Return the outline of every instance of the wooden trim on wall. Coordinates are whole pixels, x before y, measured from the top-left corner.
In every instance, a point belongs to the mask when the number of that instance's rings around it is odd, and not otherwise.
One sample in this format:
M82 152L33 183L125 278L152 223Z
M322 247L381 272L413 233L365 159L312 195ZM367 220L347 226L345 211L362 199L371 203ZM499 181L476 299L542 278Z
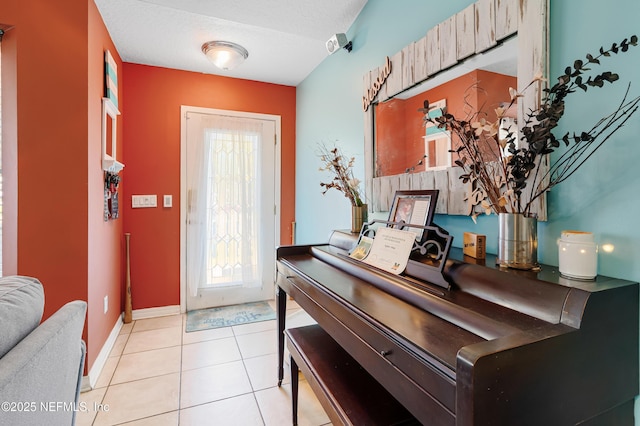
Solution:
M475 54L481 53L493 48L519 31L528 36L518 38L518 51L531 53L518 55L517 74L518 82L530 82L536 73L548 74L548 0L479 0L427 31L425 37L413 42L391 57L392 69L385 85L380 90L374 102L383 102L410 88L430 79ZM412 189L434 189L423 185L433 185L440 190L437 214L468 215L469 211L465 198L469 188L455 180L460 174L456 167L438 171L424 172L433 174L433 178L424 176L400 176L374 177L375 152L374 143L374 118L373 107L364 112L365 172L365 186L366 196L373 211L387 211L389 206L387 200L394 195L388 191ZM533 210L537 212L539 220L547 220L546 198L541 196L538 204ZM529 96L526 102L519 102L518 117L524 117L524 112L539 96ZM379 67L364 75L363 80L365 92L370 85L373 77L379 74Z

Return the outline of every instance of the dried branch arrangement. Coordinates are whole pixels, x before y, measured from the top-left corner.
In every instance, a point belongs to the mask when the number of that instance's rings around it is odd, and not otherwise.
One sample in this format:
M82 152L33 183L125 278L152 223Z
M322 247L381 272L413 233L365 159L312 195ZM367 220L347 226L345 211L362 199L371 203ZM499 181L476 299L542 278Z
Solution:
M480 201L487 214L493 213L518 213L530 215L533 202L543 194L572 175L617 131L623 126L638 109L640 96L629 99L630 84L617 108L597 121L581 130L569 132L558 138L552 133L565 113L565 99L573 93L587 92L595 88L602 88L619 80L619 75L610 71L593 72L605 59L627 51L638 44L638 37L634 35L619 43L615 43L608 49L600 48L598 55L587 54L584 59L579 59L565 69L564 73L553 86L542 89L543 96L536 108L527 112L520 132L511 131L501 140L497 136L501 121L508 109L534 85L541 87L543 79L539 74L520 93L510 88L511 103L507 106L496 110L497 121L488 122L480 111L473 111L462 120L445 111L440 117L430 118L428 100L420 110L424 115L424 123L432 123L456 136L459 141L458 147L452 151L459 154L455 164L465 170L460 179L473 182L476 201ZM548 155L561 149L565 150L553 159L548 168L541 167L542 163L548 160Z

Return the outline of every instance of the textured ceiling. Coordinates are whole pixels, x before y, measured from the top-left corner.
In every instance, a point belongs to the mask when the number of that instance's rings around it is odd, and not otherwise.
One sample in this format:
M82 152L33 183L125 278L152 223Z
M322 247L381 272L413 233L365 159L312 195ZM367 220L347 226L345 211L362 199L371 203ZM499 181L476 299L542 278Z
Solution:
M133 63L206 73L273 83L296 86L328 55L324 44L333 34L346 32L364 6L366 0L175 0L94 0L123 61ZM218 69L209 62L201 51L202 44L214 40L223 40L238 43L249 51L249 58L234 70L224 71Z

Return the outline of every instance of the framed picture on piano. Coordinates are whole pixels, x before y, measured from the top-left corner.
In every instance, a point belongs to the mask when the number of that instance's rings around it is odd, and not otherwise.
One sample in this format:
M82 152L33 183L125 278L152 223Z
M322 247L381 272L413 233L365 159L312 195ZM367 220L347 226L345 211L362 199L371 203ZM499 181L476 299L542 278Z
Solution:
M401 190L395 192L393 203L388 218L389 225L398 228L416 233L416 240L421 240L424 229L417 227L405 226L410 225L431 226L438 196L438 190Z

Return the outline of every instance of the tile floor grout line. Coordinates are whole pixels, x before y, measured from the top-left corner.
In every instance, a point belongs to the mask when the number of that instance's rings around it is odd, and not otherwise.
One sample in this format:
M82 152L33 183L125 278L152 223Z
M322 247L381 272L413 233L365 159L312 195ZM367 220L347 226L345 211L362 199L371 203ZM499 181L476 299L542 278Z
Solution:
M266 426L267 422L266 423L265 417L263 413L260 405L257 399L256 395L256 391L255 391L251 393L253 394L252 395L256 405L258 407L258 411L260 414L260 416L262 423L263 426Z
M122 352L117 356L117 361L110 378L105 386L105 391L100 400L100 404L104 404L104 401L107 395L107 393L112 384L113 377L117 368L120 363L122 356ZM123 352L130 337L131 331L124 334L119 334L118 337L121 335L125 335L127 336L124 343L122 347ZM92 426L97 422L99 412L95 412L91 426ZM99 389L100 388L95 388L91 390ZM108 356L107 359L111 357ZM100 378L98 376L98 381ZM133 329L133 326L130 328Z
M247 323L236 327L230 326L229 332L230 336L209 338L203 340L191 341L191 343L185 343L187 337L186 330L186 314L180 314L181 318L180 349L178 370L177 407L175 410L170 410L157 413L134 419L130 419L125 421L119 420L115 424L113 418L109 423L115 426L131 422L135 422L152 419L158 416L165 416L171 413L171 418L176 420L178 425L183 424L182 414L186 411L196 407L205 406L211 404L214 406L223 401L231 400L241 397L247 397L252 394L259 418L263 426L269 424L268 421L273 421L272 417L271 408L265 412L259 402L263 397L258 398L258 393L266 392L265 396L272 393L279 388L274 383L272 386L270 381L266 381L266 363L262 364L263 368L256 370L255 366L260 364L259 360L252 368L253 373L250 374L248 363L255 359L272 356L276 353L270 350L269 353L253 355L252 352L256 352L254 347L248 346L245 348L250 356L246 358L241 349L240 340L248 339L243 344L245 347L247 342L251 340L252 335L263 333L268 334L274 331L271 325L248 332L241 330L245 326L251 326ZM242 361L242 367L246 378L249 384L249 390L236 395L232 395L212 401L203 402L185 408L182 403L183 383L183 374L191 371L233 363L237 363L238 361ZM236 351L238 351L239 359L212 364L190 369L184 368L183 361L185 360L184 348L188 345L214 341L224 339L229 337L233 337ZM134 332L136 320L124 334L126 337L124 340L121 352L116 356L117 360L109 378L104 387L104 393L99 400L103 405L107 398L107 393L115 387L120 385L124 385L154 377L159 377L168 376L176 373L166 373L149 377L143 377L125 382L113 384L113 380L118 369L122 365L123 357L125 355L143 354L154 350L167 349L178 346L176 345L167 346L124 354L125 349L131 338L134 333L140 333L141 331ZM174 326L144 329L143 331L148 331L175 328ZM255 389L251 377L256 379L256 386L268 386L260 389ZM90 423L92 425L98 424L98 412ZM315 423L319 426L324 426L332 424L330 423ZM103 388L97 388L93 390L100 390ZM152 327L152 322L148 324ZM304 381L304 376L300 378ZM290 313L288 309L286 313ZM258 420L257 416L254 420ZM173 425L177 424L172 422Z

